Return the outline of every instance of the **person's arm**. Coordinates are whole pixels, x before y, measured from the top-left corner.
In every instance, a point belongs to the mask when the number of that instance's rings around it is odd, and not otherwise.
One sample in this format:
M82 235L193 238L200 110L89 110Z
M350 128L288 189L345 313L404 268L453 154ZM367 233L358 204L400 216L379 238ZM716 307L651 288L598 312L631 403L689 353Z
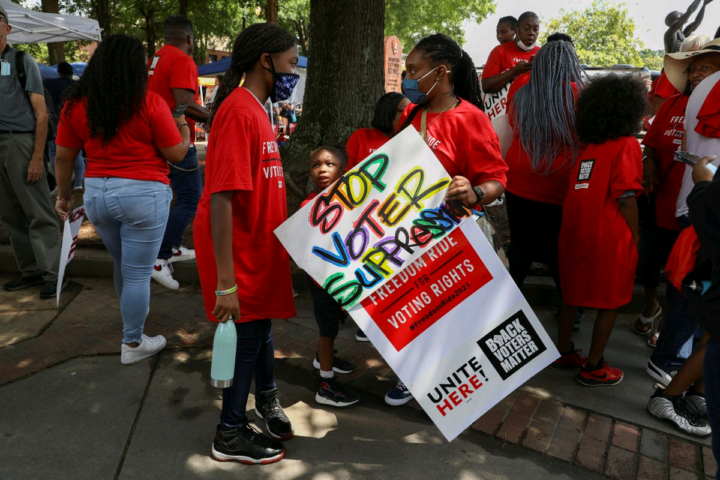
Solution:
M675 34L682 29L683 25L687 22L692 14L698 7L703 0L695 0L689 7L687 11L672 24L664 34L664 42L666 53L674 52L675 38Z
M63 222L73 209L73 203L71 197L71 184L74 165L76 159L81 149L79 148L71 148L57 145L55 161L55 175L58 191L58 195L55 206L56 212Z
M646 195L654 191L655 186L658 185L656 168L655 149L645 145L643 152L643 184Z
M503 73L488 78L482 79L482 90L486 93L495 93L501 90L506 85L520 75L531 70L532 66L532 62L520 61L515 66Z
M705 10L706 5L710 3L713 0L703 0L703 4L694 21L689 25L685 29L683 33L686 37L688 37L693 34L703 21Z
M638 215L637 200L635 196L629 196L618 199L619 209L622 215L628 224L637 247L639 248L640 244L639 215Z
M175 145L169 147L163 148L158 147L161 153L166 160L172 163L178 163L183 160L191 144L190 133L190 129L186 122L185 115L173 119L179 130L181 137L181 142Z
M194 93L190 90L179 88L173 88L172 90L174 99L176 105L182 103L187 103L188 107L185 111L186 116L196 121L204 122L210 119L210 112L194 101Z
M37 183L42 177L44 166L44 149L47 142L48 126L48 119L44 95L30 92L29 95L32 107L34 111L36 119L35 134L35 143L31 159L28 168L27 183Z
M455 201L460 200L470 205L474 205L478 204L478 197L473 190L473 186L467 178L462 176L454 176L448 188L446 199L448 201ZM503 194L505 190L500 182L494 180L490 180L480 183L479 187L483 192L483 197L481 205L487 205L493 202Z
M233 226L232 205L233 191L212 193L210 210L211 220L211 233L217 272L217 291L232 289L236 284L233 254ZM212 312L219 322L224 323L232 316L235 321L240 320L240 312L238 296L235 292L229 295L217 296L215 306Z

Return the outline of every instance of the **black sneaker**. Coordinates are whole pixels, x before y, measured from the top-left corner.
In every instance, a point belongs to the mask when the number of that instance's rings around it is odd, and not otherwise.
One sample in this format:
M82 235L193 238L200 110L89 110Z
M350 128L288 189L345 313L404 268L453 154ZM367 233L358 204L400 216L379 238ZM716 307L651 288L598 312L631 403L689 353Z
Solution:
M345 407L353 404L359 402L359 397L355 394L341 386L337 384L334 378L320 378L315 398L316 402L321 404L338 407Z
M23 277L9 282L3 285L4 291L16 291L28 288L45 283L42 276L28 277Z
M711 427L697 416L686 400L680 395L674 396L666 395L661 388L656 388L655 392L651 397L646 407L648 413L657 418L674 424L678 429L693 436L704 437L711 435Z
M57 297L57 281L47 281L42 289L41 288L40 297L42 299L49 299ZM63 278L62 289L66 287L68 282L67 278Z
M358 328L357 332L355 337L357 341L362 342L369 342L369 340L362 330Z
M294 436L294 431L290 421L282 409L279 402L279 392L277 388L263 392L256 395L256 402L255 413L259 418L264 420L269 434L274 438L282 441L290 439Z
M237 461L244 464L268 464L276 462L282 459L285 453L284 445L264 435L248 425L225 431L218 424L215 438L212 445L211 456L215 461Z
M354 371L354 367L351 363L336 356L333 356L333 371L337 373L344 374L352 373ZM313 361L313 367L318 370L321 368L317 352L315 358Z

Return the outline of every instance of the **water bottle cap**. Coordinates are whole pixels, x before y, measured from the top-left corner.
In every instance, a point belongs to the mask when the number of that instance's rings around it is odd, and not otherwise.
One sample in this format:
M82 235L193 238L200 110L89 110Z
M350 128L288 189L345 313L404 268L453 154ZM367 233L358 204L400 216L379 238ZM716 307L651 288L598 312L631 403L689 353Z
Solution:
M223 380L219 380L212 378L211 379L211 386L217 388L228 388L232 386L233 384L233 379Z

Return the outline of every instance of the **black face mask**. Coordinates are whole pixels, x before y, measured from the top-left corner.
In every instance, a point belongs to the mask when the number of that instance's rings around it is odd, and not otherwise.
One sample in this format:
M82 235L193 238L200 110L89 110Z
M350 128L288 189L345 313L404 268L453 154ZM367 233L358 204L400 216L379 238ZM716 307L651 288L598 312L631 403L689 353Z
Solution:
M298 74L290 73L279 73L275 71L274 63L270 57L271 69L269 70L273 73L274 80L273 88L270 95L271 103L276 103L280 101L284 101L290 98L298 82L300 77Z

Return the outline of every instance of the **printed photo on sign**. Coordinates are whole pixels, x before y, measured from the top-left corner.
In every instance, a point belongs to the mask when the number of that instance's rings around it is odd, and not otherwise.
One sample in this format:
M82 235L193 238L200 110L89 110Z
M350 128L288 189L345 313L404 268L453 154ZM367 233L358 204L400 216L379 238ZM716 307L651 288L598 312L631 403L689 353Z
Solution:
M346 309L356 305L414 261L471 215L469 207L461 202L445 202L444 197L451 178L414 128L407 128L321 193L274 231L297 265L305 271Z

